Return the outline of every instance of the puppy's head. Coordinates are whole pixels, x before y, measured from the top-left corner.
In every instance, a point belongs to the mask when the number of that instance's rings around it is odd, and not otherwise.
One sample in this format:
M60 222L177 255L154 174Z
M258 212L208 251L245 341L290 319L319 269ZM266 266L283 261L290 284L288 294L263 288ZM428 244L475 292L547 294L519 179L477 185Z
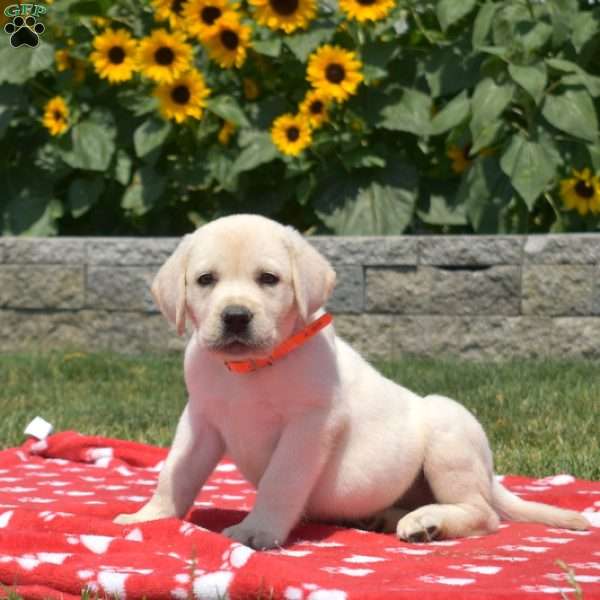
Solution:
M272 349L290 335L298 321L307 322L312 314L326 303L335 285L335 273L329 263L294 229L256 215L236 215L216 220L185 236L176 250L159 271L152 286L152 291L159 307L167 319L175 324L180 335L185 332L186 320L190 321L200 344L225 358L254 358L268 355Z

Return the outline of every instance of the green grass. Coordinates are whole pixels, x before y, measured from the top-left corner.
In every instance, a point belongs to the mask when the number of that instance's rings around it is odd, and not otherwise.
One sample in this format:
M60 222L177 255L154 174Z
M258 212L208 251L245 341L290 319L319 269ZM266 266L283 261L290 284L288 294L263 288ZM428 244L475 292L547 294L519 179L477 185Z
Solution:
M522 361L498 364L412 358L406 358L396 363L378 364L386 375L421 394L441 393L459 400L477 415L488 433L495 455L497 472L540 476L567 471L581 478L600 479L600 370L597 363L585 361ZM24 426L37 414L53 423L56 431L71 429L86 433L129 439L165 446L170 443L179 414L185 402L181 355L170 354L135 357L113 354L51 353L42 354L0 354L0 447L22 444Z

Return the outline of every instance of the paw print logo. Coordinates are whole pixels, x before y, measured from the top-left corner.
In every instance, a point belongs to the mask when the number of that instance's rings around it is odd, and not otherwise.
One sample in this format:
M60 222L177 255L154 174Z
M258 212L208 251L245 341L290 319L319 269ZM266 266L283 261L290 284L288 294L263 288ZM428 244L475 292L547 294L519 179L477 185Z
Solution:
M36 47L39 43L39 37L45 30L45 26L34 17L30 15L25 18L21 16L16 16L8 23L4 27L4 32L10 35L10 45L15 48L25 45L32 47Z

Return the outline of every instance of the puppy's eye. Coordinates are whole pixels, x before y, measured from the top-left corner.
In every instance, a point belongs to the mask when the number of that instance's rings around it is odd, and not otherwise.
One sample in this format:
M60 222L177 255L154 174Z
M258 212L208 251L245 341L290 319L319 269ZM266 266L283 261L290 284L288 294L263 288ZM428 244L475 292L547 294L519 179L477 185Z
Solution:
M212 285L216 280L213 274L211 273L204 273L197 278L197 282L200 286L204 287Z
M275 286L280 280L279 277L272 273L267 272L262 272L258 280L261 285Z

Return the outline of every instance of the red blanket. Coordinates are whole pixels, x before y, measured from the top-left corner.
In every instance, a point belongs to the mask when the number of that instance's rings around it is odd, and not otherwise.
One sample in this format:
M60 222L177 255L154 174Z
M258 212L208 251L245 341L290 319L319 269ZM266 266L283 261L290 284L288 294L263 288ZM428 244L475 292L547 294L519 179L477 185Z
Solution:
M593 526L589 532L573 532L532 524L503 524L499 532L490 536L417 545L400 542L392 536L316 524L302 524L294 532L290 543L278 551L257 552L228 540L219 533L222 528L240 520L253 503L254 492L229 461L222 462L204 488L186 521L171 519L130 526L113 525L112 519L117 513L133 511L151 496L166 450L140 444L64 432L40 442L30 440L21 447L0 452L0 580L5 594L12 590L27 598L78 598L86 587L93 597L160 599L267 598L293 600L389 599L506 598L571 598L600 599L600 483L581 481L565 474L538 480L505 476L505 485L525 497L586 511Z

